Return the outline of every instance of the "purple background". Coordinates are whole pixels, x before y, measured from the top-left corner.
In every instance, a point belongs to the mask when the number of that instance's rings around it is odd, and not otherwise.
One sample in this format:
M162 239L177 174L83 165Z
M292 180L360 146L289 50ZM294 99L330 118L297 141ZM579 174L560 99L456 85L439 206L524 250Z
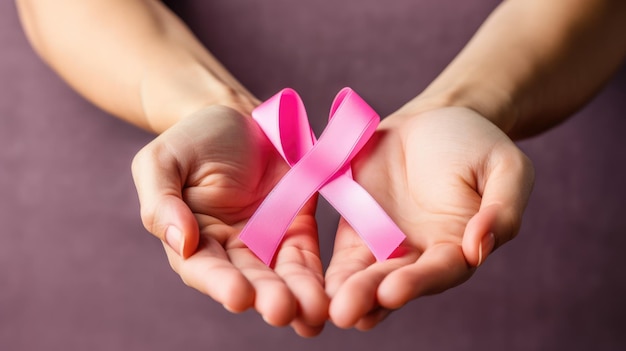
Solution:
M0 2L0 350L343 350L551 350L626 349L626 277L623 251L626 244L625 200L626 194L626 115L626 70L622 69L603 92L572 120L542 136L520 143L536 165L537 181L520 236L493 255L469 282L448 292L412 302L370 333L340 330L329 325L320 337L309 341L295 336L291 330L267 327L255 313L230 314L212 300L184 286L168 266L159 243L142 229L129 167L133 155L153 136L104 114L76 95L35 56L21 31L12 0ZM311 116L317 116L315 130L320 132L331 100L341 86L352 86L384 116L422 90L456 54L498 1L428 0L323 0L303 2L288 0L215 0L209 1L178 1L173 5L205 43L256 95L264 99L285 86L295 87L304 98ZM328 256L337 215L324 203L319 210L324 257Z

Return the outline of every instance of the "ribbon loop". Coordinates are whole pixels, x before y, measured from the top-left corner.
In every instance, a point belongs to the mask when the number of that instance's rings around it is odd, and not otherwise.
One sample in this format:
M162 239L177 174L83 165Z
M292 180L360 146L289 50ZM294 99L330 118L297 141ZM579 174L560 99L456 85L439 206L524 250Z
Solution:
M374 133L380 118L358 95L346 87L339 92L332 105L327 126L317 142L309 125L304 105L296 92L290 89L285 89L258 107L253 112L253 117L282 157L292 167L268 195L241 232L240 239L268 266L289 226L305 203L318 191L327 199L359 234L378 260L385 260L406 237L379 205L351 176L350 162Z

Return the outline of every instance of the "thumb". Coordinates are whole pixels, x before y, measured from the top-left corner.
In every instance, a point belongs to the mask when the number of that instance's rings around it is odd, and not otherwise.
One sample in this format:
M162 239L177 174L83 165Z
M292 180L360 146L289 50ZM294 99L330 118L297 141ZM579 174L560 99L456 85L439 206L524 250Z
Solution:
M468 263L475 267L480 265L493 250L512 239L517 235L521 225L522 216L532 189L534 181L534 171L530 160L512 144L507 151L492 156L485 171L482 199L479 211L471 218L466 227L462 243L462 249Z
M199 239L198 225L194 215L182 198L182 186L185 182L182 175L176 158L164 148L157 147L153 142L142 149L134 158L132 164L132 172L140 203L142 223L147 230L170 246L175 252L184 258L191 256L196 250Z

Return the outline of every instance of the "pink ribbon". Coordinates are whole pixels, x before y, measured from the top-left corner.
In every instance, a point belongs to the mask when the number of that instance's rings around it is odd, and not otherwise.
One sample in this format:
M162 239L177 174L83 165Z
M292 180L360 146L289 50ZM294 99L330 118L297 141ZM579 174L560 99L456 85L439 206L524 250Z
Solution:
M332 105L327 126L317 142L309 125L303 102L293 89L285 89L256 108L251 114L273 145L291 168L267 196L241 232L240 239L268 266L288 228L305 203L318 191L342 216L363 239L378 261L386 260L406 237L374 199L352 177L350 162L374 133L380 119L376 112L351 89L345 87L337 95Z

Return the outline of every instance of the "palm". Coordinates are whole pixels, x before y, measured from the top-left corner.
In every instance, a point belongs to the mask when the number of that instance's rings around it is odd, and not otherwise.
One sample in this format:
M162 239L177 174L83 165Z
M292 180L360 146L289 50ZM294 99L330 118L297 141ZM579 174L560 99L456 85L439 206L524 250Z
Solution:
M347 327L355 325L362 329L371 328L386 316L389 310L398 308L417 296L439 292L459 284L470 277L478 260L475 249L467 249L469 235L486 234L478 232L492 230L494 215L484 200L486 188L499 181L497 172L508 167L515 181L533 178L523 155L500 130L469 110L451 108L424 113L418 116L393 116L382 122L378 133L355 163L355 178L377 199L407 236L395 258L377 263L346 222L341 223L337 234L334 256L326 276L327 290L333 299L330 309L331 319L340 326ZM521 195L517 201L523 208L529 188L521 181L515 190ZM499 162L500 169L496 170L494 164ZM481 216L474 216L482 209ZM473 230L468 227L471 219Z
M273 149L254 122L230 110L210 108L180 122L157 138L138 154L136 164L151 163L159 172L150 172L138 166L134 167L136 179L147 173L173 178L182 201L165 210L184 218L186 213L194 217L189 222L198 242L196 251L185 260L168 246L164 245L171 265L185 283L212 297L230 310L239 312L253 306L269 324L278 325L291 323L300 334L309 335L318 333L327 317L328 299L325 295L314 214L315 203L311 202L302 210L287 233L273 264L273 269L265 266L238 238L239 232L274 185L287 170L287 166Z

